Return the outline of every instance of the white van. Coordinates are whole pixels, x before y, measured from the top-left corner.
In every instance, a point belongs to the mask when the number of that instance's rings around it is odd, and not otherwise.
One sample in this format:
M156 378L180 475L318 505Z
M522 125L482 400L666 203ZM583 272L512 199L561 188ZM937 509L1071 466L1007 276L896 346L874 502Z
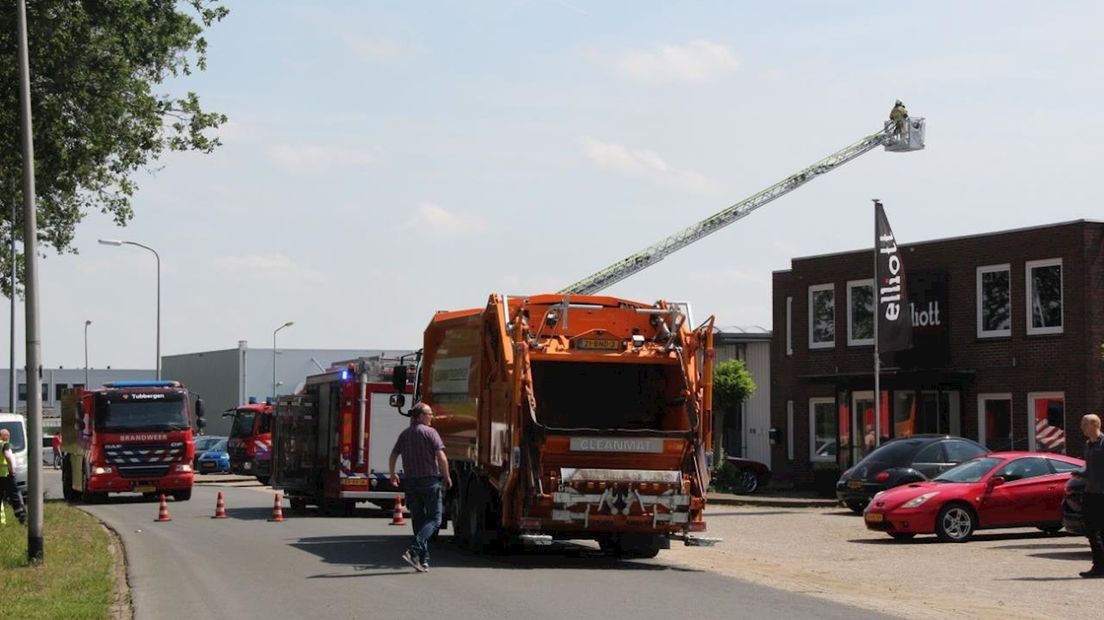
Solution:
M14 470L17 486L22 493L26 494L27 487L28 455L27 435L24 416L18 414L6 413L0 413L0 428L8 429L10 433L10 445L14 459Z

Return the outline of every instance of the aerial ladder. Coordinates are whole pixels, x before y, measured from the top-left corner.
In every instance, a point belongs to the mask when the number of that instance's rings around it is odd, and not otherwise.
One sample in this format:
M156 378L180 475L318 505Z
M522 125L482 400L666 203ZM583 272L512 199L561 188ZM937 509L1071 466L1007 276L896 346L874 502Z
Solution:
M880 146L891 152L909 152L924 149L925 119L908 117L906 111L903 119L887 121L882 129L826 157L806 168L759 192L616 263L567 287L558 292L565 295L592 295L653 265L669 255L741 219L757 209L784 195Z

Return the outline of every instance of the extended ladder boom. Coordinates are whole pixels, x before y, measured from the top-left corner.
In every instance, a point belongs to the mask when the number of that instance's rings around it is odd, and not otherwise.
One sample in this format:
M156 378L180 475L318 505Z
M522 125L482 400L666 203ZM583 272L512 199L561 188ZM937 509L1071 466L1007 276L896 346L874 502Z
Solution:
M563 294L594 294L656 263L671 254L742 218L758 208L798 188L819 176L831 171L879 146L884 146L891 151L909 151L922 149L924 137L924 118L909 118L903 131L899 132L893 122L887 122L883 129L826 157L801 171L667 238L559 291Z

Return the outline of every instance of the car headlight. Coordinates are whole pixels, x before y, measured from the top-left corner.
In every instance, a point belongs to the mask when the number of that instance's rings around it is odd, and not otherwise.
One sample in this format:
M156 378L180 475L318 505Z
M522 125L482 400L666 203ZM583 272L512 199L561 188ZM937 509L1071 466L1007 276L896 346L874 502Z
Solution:
M192 465L187 463L182 463L175 466L175 471L180 472L189 472L193 471Z
M100 466L96 466L93 470L93 475L100 475L109 474L113 471L111 467Z
M903 504L901 508L915 508L921 505L938 494L938 492L930 492L914 498Z

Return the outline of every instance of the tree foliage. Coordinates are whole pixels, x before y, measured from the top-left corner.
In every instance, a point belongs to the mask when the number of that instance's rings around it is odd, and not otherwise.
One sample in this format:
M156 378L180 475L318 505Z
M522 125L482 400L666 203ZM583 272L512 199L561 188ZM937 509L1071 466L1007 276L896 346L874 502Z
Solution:
M162 155L172 151L212 152L220 143L208 133L226 120L224 115L204 110L194 91L181 96L163 92L167 79L182 78L207 67L204 31L229 13L213 0L27 0L27 17L39 243L61 253L71 252L76 227L93 208L111 216L118 225L125 226L134 215L131 200L137 189L134 173L151 170ZM16 19L15 1L0 4L0 208L5 239L12 229L11 201L17 202L16 237L22 238L22 157L20 131ZM7 252L0 252L0 273L6 273L10 263ZM10 294L8 283L3 279L4 294Z
M715 409L723 410L732 409L752 396L756 388L754 381L744 362L737 359L731 359L719 363L714 367L713 382L713 396Z

